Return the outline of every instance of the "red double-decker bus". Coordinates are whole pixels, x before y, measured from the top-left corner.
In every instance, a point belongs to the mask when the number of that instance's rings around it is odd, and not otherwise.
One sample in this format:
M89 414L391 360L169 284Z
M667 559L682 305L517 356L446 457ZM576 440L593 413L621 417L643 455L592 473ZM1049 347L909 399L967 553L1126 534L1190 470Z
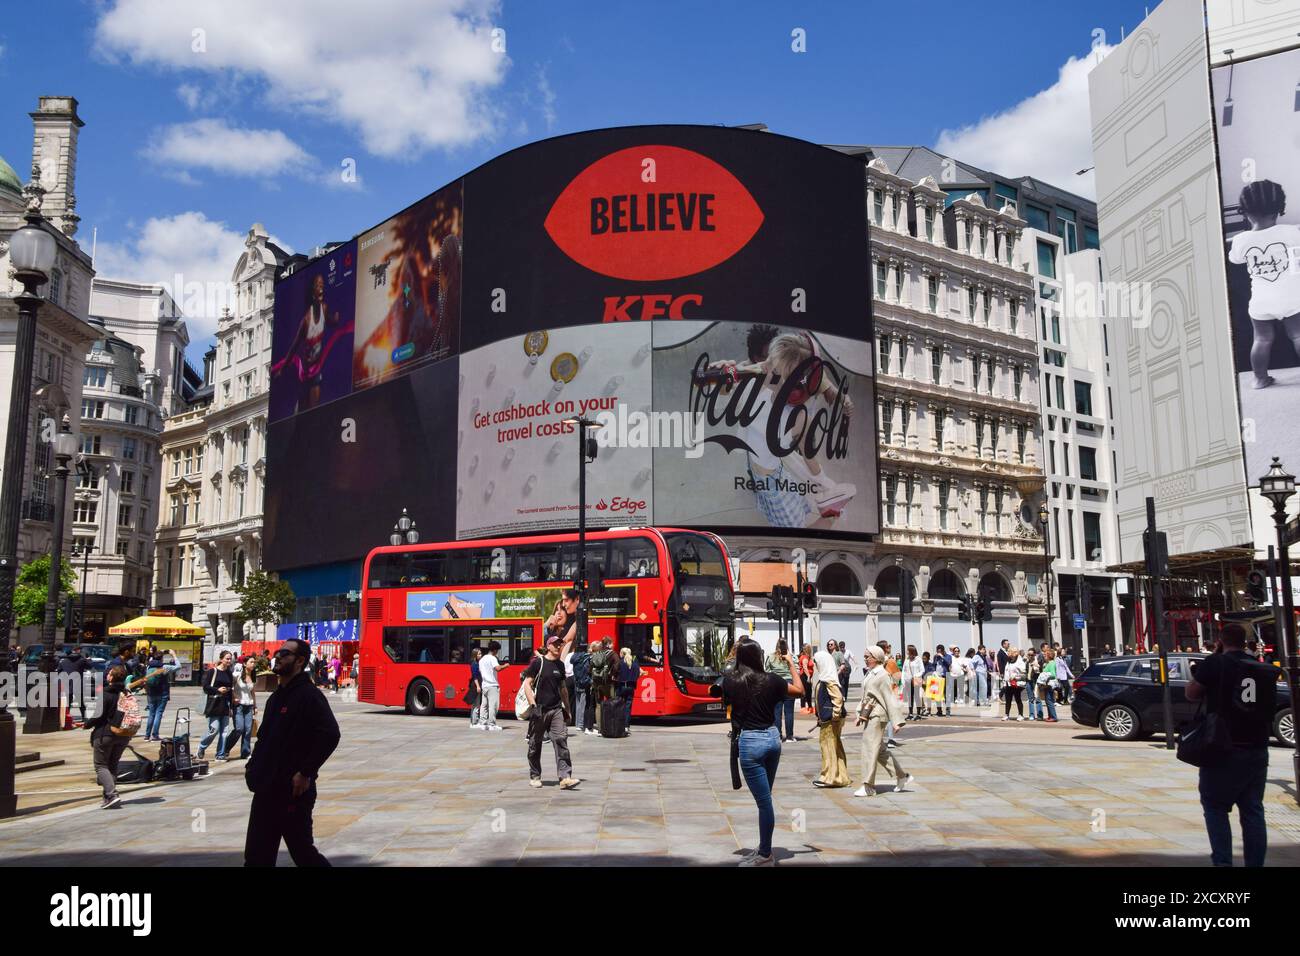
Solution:
M501 709L511 711L524 669L543 640L543 624L578 573L577 534L378 547L367 557L363 580L358 699L385 706L403 706L412 714L427 715L441 710L466 712L472 649L500 643L498 659L509 666L499 672ZM709 695L733 636L734 588L726 546L717 535L663 527L593 531L586 536L587 579L603 578L603 585L588 594L588 641L611 637L616 649L629 648L641 669L632 712L634 716L723 715L722 703Z

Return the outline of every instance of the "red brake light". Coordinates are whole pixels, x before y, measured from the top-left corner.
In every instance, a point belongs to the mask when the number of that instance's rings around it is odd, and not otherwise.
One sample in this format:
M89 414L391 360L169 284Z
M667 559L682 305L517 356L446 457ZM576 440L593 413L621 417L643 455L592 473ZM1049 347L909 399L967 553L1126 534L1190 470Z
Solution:
M1077 679L1072 682L1072 691L1077 692L1085 686L1086 682L1081 679Z

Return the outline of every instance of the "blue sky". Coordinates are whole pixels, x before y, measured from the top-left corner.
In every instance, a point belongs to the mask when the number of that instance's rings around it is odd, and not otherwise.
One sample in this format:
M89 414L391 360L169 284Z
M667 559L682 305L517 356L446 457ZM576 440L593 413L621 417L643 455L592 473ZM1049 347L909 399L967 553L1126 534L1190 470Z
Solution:
M962 159L1010 174L1029 173L1089 195L1092 180L1072 173L1088 164L1086 73L1097 43L1114 44L1145 16L1142 3L1091 0L1088 4L1024 2L889 4L874 2L577 2L573 0L281 0L44 0L40 17L9 16L0 29L0 153L25 179L32 145L29 113L42 93L76 96L82 118L77 188L83 247L98 230L97 267L105 274L142 281L227 280L249 224L258 221L294 251L353 235L502 151L548 136L603 126L664 122L737 124L763 122L776 131L818 142L940 145ZM201 354L213 317L191 316L192 359ZM806 53L791 50L794 29L806 31ZM344 162L354 161L358 180L343 182ZM504 30L504 53L493 49L494 30Z

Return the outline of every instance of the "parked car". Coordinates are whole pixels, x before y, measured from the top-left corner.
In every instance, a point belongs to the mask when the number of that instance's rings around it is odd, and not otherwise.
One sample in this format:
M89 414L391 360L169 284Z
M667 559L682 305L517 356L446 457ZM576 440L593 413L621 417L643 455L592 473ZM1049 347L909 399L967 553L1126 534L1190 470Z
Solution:
M1076 723L1089 727L1099 727L1106 738L1113 740L1133 740L1164 731L1162 688L1158 681L1158 655L1133 655L1102 659L1090 665L1072 684L1071 716ZM1198 704L1187 700L1186 693L1190 666L1204 659L1206 654L1180 654L1168 655L1173 720L1176 731L1191 721L1197 712ZM1287 746L1294 746L1294 722L1289 689L1280 668L1278 672L1277 707L1273 722L1273 733L1276 739Z
M66 643L55 647L56 660L60 659L75 647L79 647L82 655L89 663L92 669L98 671L106 671L107 664L115 652L112 646L104 644L74 644ZM44 650L44 644L34 644L25 649L22 660L25 667L32 669L36 667Z

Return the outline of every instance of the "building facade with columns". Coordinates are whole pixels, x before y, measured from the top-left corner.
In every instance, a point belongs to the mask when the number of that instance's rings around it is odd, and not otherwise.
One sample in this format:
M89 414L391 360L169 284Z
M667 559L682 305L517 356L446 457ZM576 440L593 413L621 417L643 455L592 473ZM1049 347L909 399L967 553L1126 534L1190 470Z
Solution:
M872 147L835 147L864 158L872 272L882 531L873 543L730 537L733 553L742 559L741 591L745 590L744 564L788 560L797 546L815 567L822 605L809 627L815 640L844 640L860 660L864 645L883 639L931 650L937 642L971 648L981 640L994 646L1004 638L1022 646L1044 634L1045 608L1040 585L1043 545L1037 518L1044 483L1034 282L1017 258L1026 223L1010 207L987 204L978 190L962 192L929 173L914 180L900 175ZM957 609L967 593L990 599L993 618L981 624L960 620ZM914 611L899 623L901 570L912 573ZM774 628L751 606L742 615L760 639L769 644ZM945 158L932 153L934 173L943 174Z
M200 523L193 537L200 553L202 606L199 613L216 642L234 642L255 636L238 615L240 598L231 585L242 583L249 571L261 568L269 377L275 277L294 257L271 241L263 224L255 223L246 234L245 249L232 272L232 306L225 309L218 322L211 377L212 398L205 415L200 486L189 493L199 499ZM274 625L267 625L269 638Z
M23 289L13 276L9 259L8 236L25 225L24 217L30 208L41 212L57 242L57 257L49 279L37 292L44 300L38 308L31 403L23 462L21 514L16 559L19 565L52 551L55 485L52 445L40 423L54 418L62 406L68 415L74 432L78 432L85 352L100 334L87 322L93 272L90 258L75 239L79 218L76 213L75 180L78 134L83 125L73 97L41 96L32 118L34 137L30 164L31 178L25 185L12 167L0 158L0 422L8 422L14 368L18 310L14 299ZM71 507L74 481L70 480L64 507ZM9 436L6 429L0 435L0 457ZM72 528L69 521L62 546L71 543ZM37 628L32 627L24 639L35 639Z

